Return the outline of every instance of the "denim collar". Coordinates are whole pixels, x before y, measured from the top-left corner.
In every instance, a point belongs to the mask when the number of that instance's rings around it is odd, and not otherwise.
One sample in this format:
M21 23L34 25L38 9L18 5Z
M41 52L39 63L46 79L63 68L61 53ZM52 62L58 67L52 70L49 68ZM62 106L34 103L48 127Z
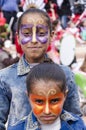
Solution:
M30 66L28 62L26 61L25 56L24 54L20 59L18 63L17 71L17 75L23 75L27 74L30 70ZM52 62L51 59L50 60L46 54L44 59L43 62Z
M63 110L60 117L62 119L60 120L69 121L77 121L79 119L70 113L64 110Z
M32 111L31 112L27 118L26 123L25 121L26 126L25 124L25 129L23 130L41 130L40 125L37 120Z
M17 75L22 75L26 74L30 71L30 67L28 62L26 60L24 54L20 59L18 63L17 70Z
M24 123L26 123L25 128L24 130L41 130L40 125L37 120L32 111L31 112L27 118L26 122ZM63 123L64 122L73 121L74 122L78 120L78 118L73 115L72 114L68 112L63 110L60 117ZM62 125L63 125L63 124L62 123Z

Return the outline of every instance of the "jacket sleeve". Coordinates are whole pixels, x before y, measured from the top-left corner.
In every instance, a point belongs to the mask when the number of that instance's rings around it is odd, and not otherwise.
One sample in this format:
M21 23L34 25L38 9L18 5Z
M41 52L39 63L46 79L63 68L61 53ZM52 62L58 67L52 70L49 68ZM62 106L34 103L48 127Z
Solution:
M78 87L75 82L74 75L70 68L65 66L64 68L64 66L62 67L66 75L67 84L68 88L68 94L66 100L64 104L64 109L75 114L76 114L80 116L82 115L80 109L80 104L78 91Z
M7 120L9 114L10 106L12 95L10 88L4 83L1 82L1 78L0 80L0 130L5 130L5 124Z

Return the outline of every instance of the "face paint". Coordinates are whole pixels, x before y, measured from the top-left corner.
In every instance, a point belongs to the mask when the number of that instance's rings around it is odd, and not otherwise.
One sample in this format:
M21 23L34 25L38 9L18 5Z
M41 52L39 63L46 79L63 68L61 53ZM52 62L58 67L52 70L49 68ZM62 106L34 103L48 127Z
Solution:
M43 25L38 25L35 27L34 26L30 24L26 25L22 25L20 31L20 35L22 39L21 40L21 44L27 44L28 42L32 42L32 40L34 29L35 28L36 28L36 33L35 31L36 35L36 40L41 43L43 44L47 43L48 39L48 27Z
M57 93L53 95L52 92L49 92L48 95L44 96L38 95L30 94L30 98L32 107L34 114L38 116L42 114L47 114L47 112L55 115L59 115L61 113L64 101L64 94L62 93L57 94L59 93Z
M20 37L22 37L21 42L21 44L26 44L31 41L32 41L32 28L33 26L29 24L30 25L21 25L20 33Z
M37 27L38 33L37 31L37 36L36 37L39 42L43 44L47 43L48 39L48 27L43 25L38 25Z

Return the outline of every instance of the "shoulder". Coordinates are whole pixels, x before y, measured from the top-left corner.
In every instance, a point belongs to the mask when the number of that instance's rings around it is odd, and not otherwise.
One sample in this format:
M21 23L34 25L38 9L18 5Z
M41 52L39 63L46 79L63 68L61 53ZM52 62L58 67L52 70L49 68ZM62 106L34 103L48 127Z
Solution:
M66 78L69 78L70 76L71 80L74 78L74 74L72 70L71 71L70 67L62 65L59 66L63 69L63 70L66 76Z
M12 81L13 78L14 80L14 78L17 74L17 64L14 64L10 66L0 70L0 89L5 93L3 94L9 93L11 93L11 90L9 85ZM11 94L7 94L9 95Z
M24 130L26 119L27 121L27 117L25 117L19 121L11 126L8 127L8 130Z
M5 76L7 75L5 74L11 74L16 68L17 70L17 63L15 63L5 68L0 70L0 77Z
M65 72L71 72L71 71L70 67L64 65L60 65L60 66L64 71Z
M69 126L77 130L83 130L81 129L85 130L85 125L81 117L77 115L63 110L62 114L61 115L61 120L63 120L62 124L63 123L64 125L66 121L67 122Z

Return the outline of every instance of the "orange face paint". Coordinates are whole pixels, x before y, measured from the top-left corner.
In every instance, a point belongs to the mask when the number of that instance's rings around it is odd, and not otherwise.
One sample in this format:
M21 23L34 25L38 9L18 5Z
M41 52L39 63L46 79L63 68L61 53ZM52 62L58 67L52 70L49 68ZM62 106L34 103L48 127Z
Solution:
M62 109L64 100L64 94L62 93L58 93L60 94L51 95L47 97L48 96L44 97L46 96L42 96L31 94L30 95L30 99L33 111L35 115L39 115L43 113L47 114L46 113L46 112L56 114L54 115L59 115Z

